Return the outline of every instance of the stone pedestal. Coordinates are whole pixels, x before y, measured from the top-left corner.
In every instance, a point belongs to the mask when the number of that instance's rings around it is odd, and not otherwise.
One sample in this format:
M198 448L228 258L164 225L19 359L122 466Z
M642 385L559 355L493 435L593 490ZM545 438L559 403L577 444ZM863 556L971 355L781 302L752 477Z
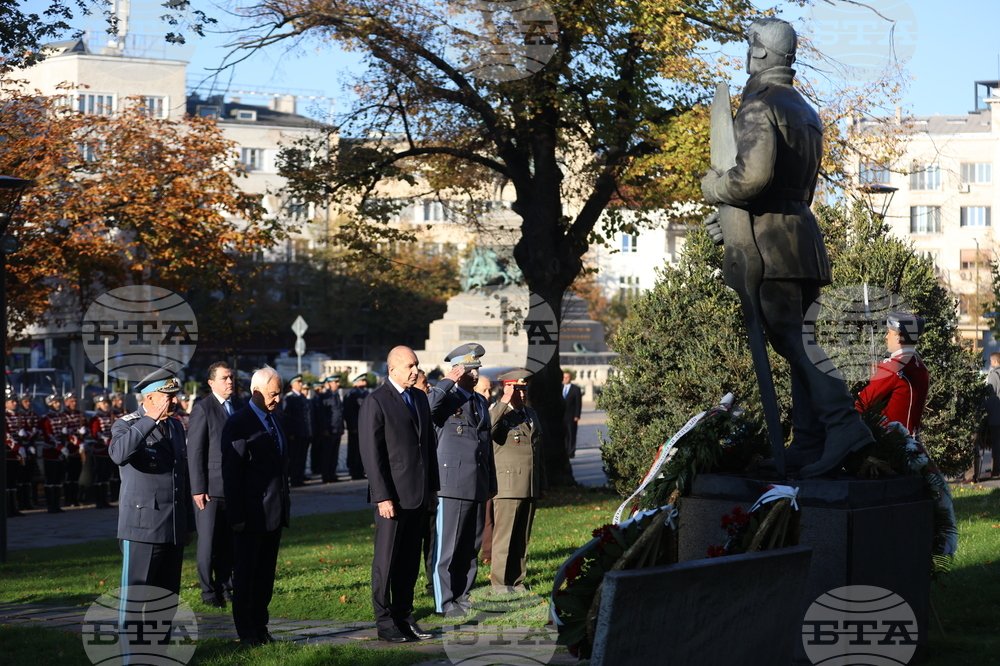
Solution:
M929 602L933 519L931 502L923 480L915 476L869 481L850 478L801 480L788 484L799 487L798 503L801 510L801 545L812 547L812 559L803 594L803 603L799 619L819 596L833 589L849 585L868 585L884 588L901 596L912 608L917 620L921 646L926 643ZM720 525L720 518L738 505L747 511L772 481L729 475L701 474L694 481L691 496L683 499L680 508L679 557L681 561L705 557L708 546L724 544L726 536ZM796 660L806 660L800 633L796 642Z
M772 666L787 664L792 660L797 629L801 624L798 609L801 604L803 585L809 570L810 548L800 546L757 553L697 560L658 567L609 572L604 579L591 665L667 664L681 666L719 666L729 664L765 664Z

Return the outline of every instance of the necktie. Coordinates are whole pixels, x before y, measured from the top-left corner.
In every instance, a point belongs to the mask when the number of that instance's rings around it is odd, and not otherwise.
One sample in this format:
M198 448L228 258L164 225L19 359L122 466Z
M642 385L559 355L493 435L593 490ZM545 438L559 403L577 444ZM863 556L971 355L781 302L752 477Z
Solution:
M405 390L401 394L415 421L419 420L418 419L417 411L410 394L408 389L403 389Z
M231 401L228 399L223 402L224 408L228 416L232 416L233 412Z
M565 385L563 389L563 397L564 399L568 397L569 387L569 385Z
M278 449L280 454L282 450L282 444L280 436L275 423L273 419L273 414L268 413L266 417L267 422L268 426L269 432L274 439L277 444Z
M478 425L480 419L479 412L477 408L477 397L474 393L470 398L471 413L472 413L474 423Z

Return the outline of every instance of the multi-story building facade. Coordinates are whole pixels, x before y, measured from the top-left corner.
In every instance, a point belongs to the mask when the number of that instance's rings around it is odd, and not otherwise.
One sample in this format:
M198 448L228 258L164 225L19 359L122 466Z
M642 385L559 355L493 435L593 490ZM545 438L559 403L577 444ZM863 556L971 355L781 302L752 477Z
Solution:
M976 81L975 109L963 115L895 119L905 134L902 157L891 165L859 164L860 189L865 192L876 214L884 210L885 220L894 234L912 241L916 250L933 258L943 283L957 298L960 332L969 344L981 349L989 323L982 311L991 298L991 263L998 260L998 246L991 211L1000 204L996 165L1000 163L1000 81Z

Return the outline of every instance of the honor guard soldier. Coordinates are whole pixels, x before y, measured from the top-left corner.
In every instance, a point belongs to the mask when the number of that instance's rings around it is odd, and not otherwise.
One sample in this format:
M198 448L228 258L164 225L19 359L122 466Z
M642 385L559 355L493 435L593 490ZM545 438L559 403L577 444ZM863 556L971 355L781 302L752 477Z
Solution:
M109 502L118 502L119 498L121 482L118 465L113 465L112 473L109 482ZM120 393L112 391L108 396L110 401L110 409L113 419L117 419L125 414L124 403L124 396Z
M6 492L6 513L9 518L23 515L18 508L17 487L17 481L21 475L21 468L24 464L24 447L19 441L19 433L23 431L23 419L16 411L17 403L16 396L8 385L5 395L5 460L7 485Z
M478 343L467 343L452 351L445 359L453 367L429 393L428 398L438 441L437 456L439 468L440 488L438 495L434 572L435 611L447 617L455 617L467 614L471 608L470 592L474 584L478 568L478 558L485 518L485 502L496 494L496 478L490 434L490 421L488 404L474 389L485 350Z
M887 421L901 423L914 437L918 436L929 387L929 373L915 347L924 328L924 318L904 312L891 312L887 318L886 342L890 357L880 362L868 384L860 393L856 405L859 411L884 402L882 412Z
M17 432L24 448L25 462L21 469L21 474L16 480L19 499L21 508L34 509L38 503L36 482L39 472L38 453L40 433L40 420L33 408L30 393L22 392L19 397L20 402L17 412L21 420L21 429Z
M118 392L112 392L108 395L110 402L112 415L116 418L123 416L125 414L124 401L124 396Z
M114 466L110 458L109 450L114 419L108 396L101 394L94 397L95 411L89 423L93 480L92 484L95 501L97 508L110 508L109 497L109 484Z
M353 378L351 390L345 398L343 406L343 414L348 436L348 445L346 462L351 479L364 479L365 475L359 447L359 416L362 404L368 395L368 388L367 373L362 373Z
M195 525L187 468L185 434L179 421L170 416L181 383L167 370L158 370L136 385L142 399L138 409L113 422L109 456L120 469L122 482L117 533L123 554L121 597L123 607L128 602L125 591L137 585L155 586L179 594L183 548L190 540Z
M526 557L537 500L541 495L541 429L537 414L525 404L527 381L532 373L524 369L518 369L502 374L497 379L503 383L503 394L490 410L493 448L497 477L497 493L493 500L494 520L490 578L493 590L507 593L525 591Z
M78 409L77 397L70 391L63 396L63 407L66 461L66 471L65 492L66 506L80 506L81 502L79 482L84 462L84 441L88 432L85 415Z
M62 410L62 401L59 394L51 394L46 399L46 405L49 411L42 417L40 424L42 435L42 454L46 501L48 513L56 513L63 512L60 505L63 486L66 476L66 440L67 432L65 415Z

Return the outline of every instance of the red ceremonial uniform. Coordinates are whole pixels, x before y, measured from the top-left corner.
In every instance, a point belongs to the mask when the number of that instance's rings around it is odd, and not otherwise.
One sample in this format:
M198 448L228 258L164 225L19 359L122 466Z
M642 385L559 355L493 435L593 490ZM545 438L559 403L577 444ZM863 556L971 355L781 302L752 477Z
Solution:
M914 435L919 431L929 388L929 374L925 365L913 347L903 347L888 358L879 363L869 383L861 392L855 406L860 412L887 399L887 403L883 410L883 415L890 421L897 421L906 427L909 432Z

